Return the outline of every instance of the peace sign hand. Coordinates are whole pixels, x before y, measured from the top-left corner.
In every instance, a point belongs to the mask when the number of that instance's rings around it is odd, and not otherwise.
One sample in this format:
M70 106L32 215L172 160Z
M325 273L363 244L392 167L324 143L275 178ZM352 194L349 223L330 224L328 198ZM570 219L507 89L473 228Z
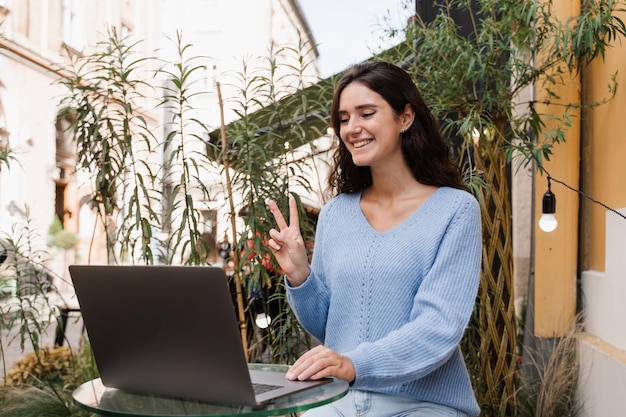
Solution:
M297 204L294 197L290 197L289 202L289 211L290 223L288 224L279 209L275 201L269 201L268 206L276 221L279 230L271 229L269 233L270 237L268 244L281 268L287 276L289 283L293 286L299 286L308 278L310 271L305 245L300 230Z

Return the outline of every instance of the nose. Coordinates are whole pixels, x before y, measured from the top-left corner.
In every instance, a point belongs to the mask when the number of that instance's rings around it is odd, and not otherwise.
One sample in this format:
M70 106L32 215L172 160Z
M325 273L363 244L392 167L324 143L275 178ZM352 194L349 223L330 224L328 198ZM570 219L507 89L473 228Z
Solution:
M350 118L350 119L345 126L346 131L345 133L349 135L354 135L360 133L362 128L360 123L357 118Z

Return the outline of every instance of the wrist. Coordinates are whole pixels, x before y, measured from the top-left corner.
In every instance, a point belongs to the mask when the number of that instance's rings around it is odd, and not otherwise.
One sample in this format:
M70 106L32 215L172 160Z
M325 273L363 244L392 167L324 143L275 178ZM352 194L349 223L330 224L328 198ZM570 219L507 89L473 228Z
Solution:
M309 266L301 271L295 271L291 273L285 275L285 277L289 283L291 287L297 287L303 284L308 278L311 272Z

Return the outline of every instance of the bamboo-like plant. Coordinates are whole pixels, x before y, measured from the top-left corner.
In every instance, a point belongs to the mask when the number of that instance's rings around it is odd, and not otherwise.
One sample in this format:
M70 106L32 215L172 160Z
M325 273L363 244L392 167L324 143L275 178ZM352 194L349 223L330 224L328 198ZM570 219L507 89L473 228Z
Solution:
M16 153L13 148L7 146L1 149L0 150L0 169L1 171L3 165L9 168L11 163L13 163L17 162L17 160Z
M37 232L31 228L31 222L27 214L24 225L15 225L12 231L13 233L2 238L6 253L6 258L3 263L3 269L2 280L13 280L13 293L0 310L0 322L5 329L18 329L19 340L0 340L0 355L6 369L6 363L4 363L4 345L19 342L22 351L27 345L37 352L41 347L40 336L43 330L43 324L52 320L54 312L46 297L52 288L51 277L52 272L45 267L46 254L41 250L37 248Z
M556 92L569 76L574 76L596 58L602 58L606 49L619 37L626 35L626 27L618 15L625 10L618 0L584 0L581 15L560 22L554 14L552 1L512 0L449 0L442 3L433 22L423 22L418 17L406 28L404 41L383 57L403 64L414 76L421 91L441 122L444 131L454 143L468 179L482 181L469 182L481 205L484 241L481 287L473 325L464 342L471 374L485 416L515 416L516 370L516 316L514 311L511 210L510 204L509 161L519 157L525 165L533 163L541 173L544 160L549 160L553 147L565 141L565 134L572 118L577 117L582 106L580 102L565 102ZM520 102L519 93L533 87L545 93L526 103ZM549 105L552 112L561 111L560 116L538 113L538 103ZM609 82L607 100L615 93L615 79ZM467 26L459 27L458 16L465 16ZM555 120L553 128L547 129L547 119Z
M92 198L106 236L109 262L117 262L129 254L135 256L138 247L140 257L147 263L154 262L151 248L152 234L151 224L158 216L154 201L161 201L154 193L154 176L144 154L150 154L155 142L138 103L145 98L144 90L151 87L139 73L147 58L138 58L135 50L139 42L129 44L127 39L122 39L113 28L107 40L100 43L96 52L92 54L79 54L67 49L70 64L66 69L70 75L59 81L67 87L68 93L61 103L68 113L67 118L72 121L71 128L75 142L78 168L93 173L94 191Z
M192 45L183 42L182 32L177 32L177 36L173 43L176 48L176 60L172 62L164 62L155 75L163 79L163 98L159 108L165 111L164 119L166 135L161 145L164 156L162 166L156 168L160 173L153 179L160 187L165 207L161 208L162 215L160 222L151 221L152 227L159 227L168 234L161 259L166 263L206 264L206 251L198 251L197 248L206 243L201 241L200 216L196 202L209 201L213 198L205 182L211 169L217 170L218 165L206 156L203 134L208 131L208 126L198 118L194 100L205 92L201 89L202 79L198 74L204 67L203 61L207 58L193 54Z
M185 44L180 31L175 39L176 59L165 61L152 57L141 57L135 50L139 42L131 43L111 30L108 40L101 43L93 54L69 54L71 61L70 76L61 81L69 93L62 102L73 122L70 127L77 146L78 168L90 173L94 184L93 201L105 232L109 261L206 264L206 251L198 250L201 239L201 204L222 197L224 201L233 201L233 193L238 196L236 204L230 204L229 215L232 221L235 266L233 274L245 348L249 342L254 347L251 359L278 362L291 362L302 349L301 343L309 344L285 302L281 277L266 245L271 215L264 204L270 197L284 206L293 184L305 190L311 189L308 178L290 162L295 147L313 140L311 133L294 124L287 128L265 130L248 115L263 106L269 122L281 126L309 113L309 103L306 99L286 104L285 99L314 81L306 79L308 46L301 44L270 51L255 68L244 62L242 71L230 75L231 87L235 87L238 96L226 99L240 118L235 131L229 131L224 145L211 139L209 126L197 116L203 93L199 71L206 66L206 57L193 55L193 45ZM163 112L164 137L160 140L147 123L139 106L141 102L156 102L156 108ZM273 321L269 331L256 332L250 316L262 312L269 313L271 303ZM216 188L208 184L220 171L228 183ZM312 228L303 212L302 229L311 236ZM156 82L148 86L146 75L152 67ZM160 250L158 254L152 253L156 243ZM155 243L156 231L162 237ZM243 227L234 219L243 219Z
M289 363L299 356L302 348L310 346L310 338L301 328L287 304L282 276L267 246L267 241L273 218L266 205L268 199L276 200L284 209L294 186L310 192L313 188L301 167L297 167L291 163L294 147L313 140L312 132L302 129L294 121L312 111L312 107L305 98L298 101L288 99L307 86L307 66L311 65L306 58L310 46L301 41L298 45L271 50L262 60L266 63L259 68L252 68L244 61L240 72L233 74L233 84L239 91L233 107L240 118L229 131L225 146L211 151L218 154L220 160L225 160L224 167L233 168L232 191L243 197L244 209L239 214L243 217L245 234L241 234L237 246L241 248L239 271L245 271L246 297L252 301L253 308L247 311L248 315L264 314L273 318L268 330L259 332L249 331L251 360L263 360L269 358L272 362ZM312 239L313 225L303 210L301 216L301 227L305 235ZM252 117L252 113L264 104L265 118ZM253 323L253 316L246 320ZM269 123L261 126L260 121ZM330 103L323 103L327 109Z

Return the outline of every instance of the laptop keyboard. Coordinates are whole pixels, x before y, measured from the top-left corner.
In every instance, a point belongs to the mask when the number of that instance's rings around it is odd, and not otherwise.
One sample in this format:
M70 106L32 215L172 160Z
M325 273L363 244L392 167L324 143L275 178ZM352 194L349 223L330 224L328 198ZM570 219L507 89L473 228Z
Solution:
M270 391L280 388L282 388L282 386L276 385L257 383L253 383L253 387L255 395L261 394Z

